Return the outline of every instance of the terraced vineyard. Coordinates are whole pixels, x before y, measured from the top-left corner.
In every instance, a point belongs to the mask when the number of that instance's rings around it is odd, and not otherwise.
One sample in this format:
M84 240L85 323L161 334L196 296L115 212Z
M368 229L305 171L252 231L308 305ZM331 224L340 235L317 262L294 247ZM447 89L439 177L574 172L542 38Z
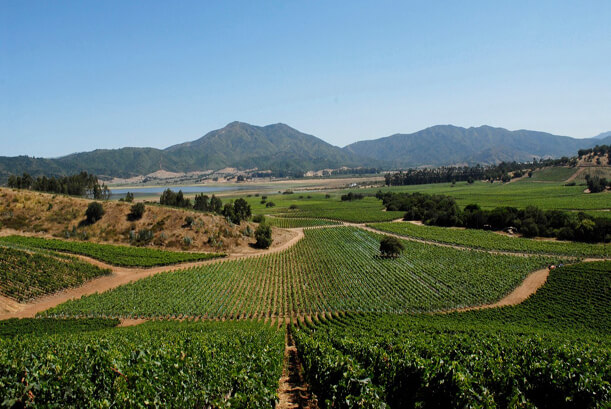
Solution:
M516 287L530 271L545 267L552 259L536 256L527 258L452 249L405 241L405 252L397 259L379 258L379 242L380 236L357 228L339 227L305 230L305 238L288 250L261 257L217 263L201 267L160 274L109 291L68 302L46 312L50 316L116 316L131 317L182 316L227 317L282 316L332 311L405 312L434 311L493 302L499 299Z
M267 217L265 222L271 225L271 226L283 228L299 228L310 227L323 226L338 225L339 222L328 220L323 219L297 218L275 217Z
M18 301L23 302L70 287L78 286L93 278L111 273L110 271L81 261L73 257L56 257L49 254L40 254L19 249L0 246L0 294Z
M167 322L159 323L151 322L134 327L38 336L33 334L9 338L0 338L0 383L2 390L2 407L110 407L123 408L146 407L181 408L228 407L247 408L272 407L282 367L284 344L284 331L256 322L191 323Z
M190 261L200 261L224 256L224 254L208 253L197 253L166 251L157 249L82 242L19 236L0 237L0 243L20 246L27 249L44 249L83 255L114 265L136 267L146 267L172 264Z
M452 244L473 248L530 253L540 253L582 257L605 257L606 246L602 244L592 244L575 242L555 241L546 241L523 238L511 237L488 231L472 229L455 229L433 226L422 226L407 222L398 222L396 223L382 223L370 224L369 226L378 230L415 238L443 243Z
M385 403L392 407L496 407L579 408L607 407L611 400L611 345L609 335L611 328L611 262L566 267L552 271L549 284L520 306L434 316L411 316L359 314L304 325L293 335L302 354L305 369L317 395L329 407L349 400L370 407L382 407Z

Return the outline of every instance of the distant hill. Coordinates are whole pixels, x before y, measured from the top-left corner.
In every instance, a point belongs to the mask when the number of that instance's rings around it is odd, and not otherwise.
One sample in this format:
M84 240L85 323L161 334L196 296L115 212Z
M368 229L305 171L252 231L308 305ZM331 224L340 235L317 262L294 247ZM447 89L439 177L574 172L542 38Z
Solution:
M228 167L244 169L280 170L289 173L295 173L328 168L374 166L378 163L374 160L364 158L327 143L318 138L298 131L284 124L277 124L261 127L239 122L233 122L221 129L213 131L194 141L172 146L163 150L151 148L127 148L76 153L55 159L33 158L25 156L13 157L0 157L0 180L5 181L9 174L19 174L27 172L33 175L59 175L75 173L84 170L103 177L129 177L149 174L161 169L173 172L186 172L204 170L216 170Z
M357 142L347 146L343 149L357 155L366 155L374 159L389 161L393 167L408 167L471 164L491 164L503 161L529 161L535 158L574 156L578 149L591 147L601 143L601 139L578 139L541 132L525 130L511 131L501 128L485 126L466 128L449 125L438 125L410 134L398 134L374 140Z
M609 132L604 132L594 137L596 139L605 139L611 137L611 131L607 131Z
M353 167L405 168L410 167L470 164L491 164L503 161L529 161L533 158L571 156L575 155L578 149L589 148L599 144L611 144L611 136L600 135L596 138L579 139L526 130L513 131L487 126L467 129L450 125L439 125L410 134L397 134L376 140L357 142L340 149L314 136L303 133L284 124L275 124L261 127L239 122L232 122L223 128L210 132L196 140L172 146L165 149L127 147L119 149L89 151L52 159L22 156L14 157L0 157L0 183L5 182L9 174L19 174L27 172L34 176L43 175L53 176L71 174L84 170L102 177L130 177L150 174L159 170L174 172L185 172L222 169L226 167L267 170L288 174L298 174L309 170L334 169L344 166Z

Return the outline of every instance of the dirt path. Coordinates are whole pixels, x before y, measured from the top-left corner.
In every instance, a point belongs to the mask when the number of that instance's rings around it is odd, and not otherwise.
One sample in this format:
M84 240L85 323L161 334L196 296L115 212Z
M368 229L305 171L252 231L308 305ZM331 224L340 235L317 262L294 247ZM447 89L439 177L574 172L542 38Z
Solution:
M292 229L283 231L284 239L276 241L269 249L263 250L252 249L242 253L233 253L226 257L194 262L185 263L169 266L160 266L149 268L126 268L113 266L86 256L76 255L78 258L100 267L111 269L112 273L106 276L99 277L89 281L79 287L71 288L49 295L41 297L29 303L23 304L5 297L0 296L0 320L12 318L30 318L41 312L72 299L77 299L83 296L106 291L128 283L161 273L196 267L231 260L235 260L280 252L294 245L304 237L303 230Z
M313 409L318 407L313 399L308 385L304 378L303 367L298 352L294 343L291 331L290 326L286 327L286 340L283 372L279 381L278 396L279 401L276 408L281 409L306 408Z
M508 306L513 306L523 302L532 295L536 293L538 289L544 285L549 275L550 271L546 267L546 269L537 270L528 275L524 281L509 294L497 302L492 304L454 309L445 312L461 312L465 311L487 309Z
M586 168L584 167L579 167L577 171L567 179L566 179L565 183L569 183L573 181L579 176L583 173L585 172Z

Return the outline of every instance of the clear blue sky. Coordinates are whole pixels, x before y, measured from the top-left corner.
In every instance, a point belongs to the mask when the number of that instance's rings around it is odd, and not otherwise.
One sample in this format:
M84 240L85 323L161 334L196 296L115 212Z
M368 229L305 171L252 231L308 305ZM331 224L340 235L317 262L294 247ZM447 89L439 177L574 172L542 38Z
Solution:
M52 157L77 151L128 146L162 147L195 139L236 119L258 125L281 122L340 146L359 140L411 132L440 123L471 127L486 124L513 129L531 129L584 138L611 129L611 0L592 1L322 1L68 1L0 0L0 155L25 154Z

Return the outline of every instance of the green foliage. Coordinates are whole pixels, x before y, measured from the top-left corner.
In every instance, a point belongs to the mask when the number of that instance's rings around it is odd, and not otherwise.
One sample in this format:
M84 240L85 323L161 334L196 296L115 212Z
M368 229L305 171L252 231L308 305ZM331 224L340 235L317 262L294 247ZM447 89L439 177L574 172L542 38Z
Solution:
M103 275L110 274L110 270L100 268L71 257L56 257L50 254L42 254L25 251L19 249L0 246L0 294L17 300L21 302L26 301L67 288L78 286L91 279Z
M383 257L397 257L405 249L401 241L395 237L391 236L384 236L380 241L380 252Z
M161 194L160 199L160 204L169 206L185 208L192 208L191 204L190 199L185 198L181 189L177 193L168 188Z
M369 390L375 390L379 401L393 407L500 407L585 408L606 407L611 399L611 387L608 382L611 365L610 333L611 325L611 305L608 294L611 289L611 262L561 267L553 271L547 284L524 303L513 307L435 315L354 314L304 325L293 334L308 377L318 395L328 399L328 404L342 401L349 394L345 392L352 379L368 379ZM353 400L367 396L368 389L350 391Z
M116 326L121 322L117 319L89 318L72 318L62 319L40 318L29 318L19 319L14 318L0 321L0 338L5 337L19 337L31 334L38 336L45 335L90 331L111 328Z
M555 254L569 256L578 256L605 257L605 246L601 244L594 244L560 241L546 241L507 236L489 231L473 229L455 229L433 226L421 226L406 222L399 223L376 223L369 226L379 230L415 238L468 247L492 250L511 251L525 253L538 253Z
M132 205L130 209L130 213L128 215L128 220L133 221L139 220L142 218L145 211L145 205L142 203L137 203L133 205Z
M133 327L45 336L26 336L0 340L0 382L4 407L100 407L127 408L142 407L185 408L267 408L273 406L283 361L284 337L282 331L256 322L192 323L165 322L161 323L148 323Z
M97 202L91 202L88 206L85 213L87 223L92 224L96 222L102 218L105 212L101 203Z
M379 246L381 236L357 228L337 227L334 228L306 229L304 238L287 250L255 258L229 261L155 275L101 294L89 296L60 305L44 313L50 316L58 315L126 316L156 316L179 315L216 317L257 316L285 316L293 314L311 314L326 311L412 312L444 310L493 302L501 298L522 282L529 272L557 261L541 257L515 257L452 249L412 242L403 242L406 250L400 259L380 259Z
M0 237L0 243L8 243L30 248L45 249L66 252L88 256L105 262L110 264L122 266L135 266L146 267L160 265L164 265L215 258L224 256L223 254L209 253L191 253L168 251L149 248L137 248L126 246L69 241L31 237L17 236L8 236L6 237Z
M263 214L259 214L254 216L253 217L253 222L258 223L262 223L266 221L266 219L264 215Z
M264 249L270 247L272 243L272 231L271 226L266 224L262 223L256 229L254 233L256 241L255 247Z

